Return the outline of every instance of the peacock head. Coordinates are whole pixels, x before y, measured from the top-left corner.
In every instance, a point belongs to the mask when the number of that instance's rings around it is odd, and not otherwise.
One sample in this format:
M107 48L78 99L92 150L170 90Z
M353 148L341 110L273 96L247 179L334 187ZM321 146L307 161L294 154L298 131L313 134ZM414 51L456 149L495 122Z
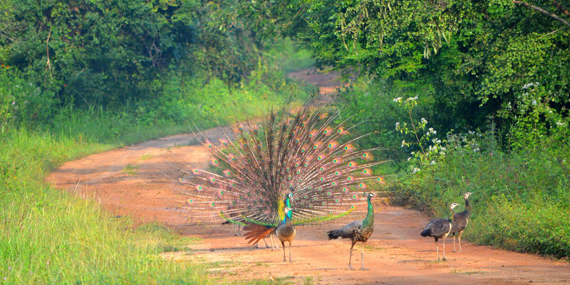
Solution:
M466 192L464 195L464 199L468 199L471 194L472 196L472 193L470 192Z
M455 207L459 206L459 204L457 203L452 203L450 207L452 211Z
M368 200L371 200L373 196L374 198L375 194L373 193L369 193L368 196Z

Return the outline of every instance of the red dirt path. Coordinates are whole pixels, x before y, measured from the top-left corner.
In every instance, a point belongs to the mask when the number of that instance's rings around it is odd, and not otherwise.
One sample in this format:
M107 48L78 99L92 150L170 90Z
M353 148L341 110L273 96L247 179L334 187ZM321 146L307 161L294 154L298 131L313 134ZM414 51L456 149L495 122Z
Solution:
M139 223L157 221L170 227L184 235L200 237L203 242L191 246L191 252L164 253L164 258L190 260L201 262L217 262L218 266L210 270L210 275L230 280L269 279L295 283L310 281L319 284L518 284L526 283L551 284L570 284L570 264L532 255L510 252L463 242L463 253L451 253L452 243L448 241L447 262L437 262L433 239L421 238L419 234L430 218L417 211L398 207L385 208L376 214L375 231L365 248L365 265L370 271L347 271L349 241L328 241L325 236L326 231L342 225L334 224L298 228L298 235L293 244L293 263L282 263L282 252L269 249L252 249L243 238L233 236L233 226L190 226L183 211L177 210L186 198L174 191L172 181L165 177L175 170L166 162L173 159L190 163L206 165L208 160L208 151L194 144L193 134L167 137L86 157L65 164L48 176L47 181L60 189L76 193L84 197L97 199L104 208L117 215L130 215ZM306 80L311 84L325 87L320 92L332 93L337 85L334 74L326 75L302 71L291 74L293 78ZM354 268L360 268L360 244L353 257ZM221 136L220 130L213 129L204 133L213 139Z

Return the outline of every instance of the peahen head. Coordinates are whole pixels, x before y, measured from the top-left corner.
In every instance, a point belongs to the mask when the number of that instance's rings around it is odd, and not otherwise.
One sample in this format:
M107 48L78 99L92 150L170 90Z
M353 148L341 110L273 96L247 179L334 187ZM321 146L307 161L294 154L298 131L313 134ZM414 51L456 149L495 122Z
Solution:
M460 205L457 203L452 203L450 207L451 211L452 210L456 207Z
M471 194L472 196L472 193L470 192L466 192L464 195L464 199L468 200L466 199L468 199Z

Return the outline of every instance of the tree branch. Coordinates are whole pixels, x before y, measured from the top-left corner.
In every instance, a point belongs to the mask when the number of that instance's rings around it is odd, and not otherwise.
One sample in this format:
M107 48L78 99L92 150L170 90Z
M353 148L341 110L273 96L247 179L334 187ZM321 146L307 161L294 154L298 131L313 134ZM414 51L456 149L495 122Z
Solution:
M563 19L558 16L554 14L552 14L545 10L539 7L529 4L528 3L514 0L512 0L514 4L523 5L529 7L533 9L551 17L563 23L568 26L570 26L570 24L567 20Z
M556 1L553 0L554 5L564 14L567 16L570 16L570 12L564 8L564 6Z

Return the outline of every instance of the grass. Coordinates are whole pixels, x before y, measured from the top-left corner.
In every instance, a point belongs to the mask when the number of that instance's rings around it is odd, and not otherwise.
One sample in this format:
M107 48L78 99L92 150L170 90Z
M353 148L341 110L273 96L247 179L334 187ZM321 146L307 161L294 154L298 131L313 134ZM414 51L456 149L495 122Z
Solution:
M469 226L462 235L465 239L481 244L489 245L520 252L537 253L559 258L567 258L570 254L570 226L567 218L570 211L570 193L568 189L570 177L570 150L568 146L552 142L539 149L527 148L506 153L488 142L494 139L488 135L480 141L482 150L476 152L469 148L448 144L448 154L444 160L416 175L404 177L400 195L406 197L405 202L427 211L438 217L448 217L448 205L453 202L461 203L458 212L463 210L463 193L472 192L471 199L473 210Z
M163 252L188 251L187 245L200 241L181 237L157 224L150 224L135 228L129 218L117 218L106 212L93 200L84 200L71 194L59 191L44 182L46 175L62 163L91 154L154 138L188 131L188 120L192 121L202 128L217 126L213 118L228 111L222 105L231 106L233 102L242 107L251 106L249 116L259 116L267 106L281 104L290 93L301 93L300 101L306 93L290 81L281 79L280 84L265 85L268 79L261 73L237 88L229 88L217 79L206 82L193 78L191 84L180 86L179 90L157 97L159 100L113 110L93 108L87 110L63 109L53 115L49 121L41 124L17 123L4 124L0 134L0 254L0 283L13 284L205 284L216 283L204 278L204 266L165 260L158 255ZM136 175L136 165L128 165L123 171L129 175ZM244 119L243 114L239 114L220 123ZM151 156L142 156L139 160L148 160ZM171 87L177 84L174 78Z

